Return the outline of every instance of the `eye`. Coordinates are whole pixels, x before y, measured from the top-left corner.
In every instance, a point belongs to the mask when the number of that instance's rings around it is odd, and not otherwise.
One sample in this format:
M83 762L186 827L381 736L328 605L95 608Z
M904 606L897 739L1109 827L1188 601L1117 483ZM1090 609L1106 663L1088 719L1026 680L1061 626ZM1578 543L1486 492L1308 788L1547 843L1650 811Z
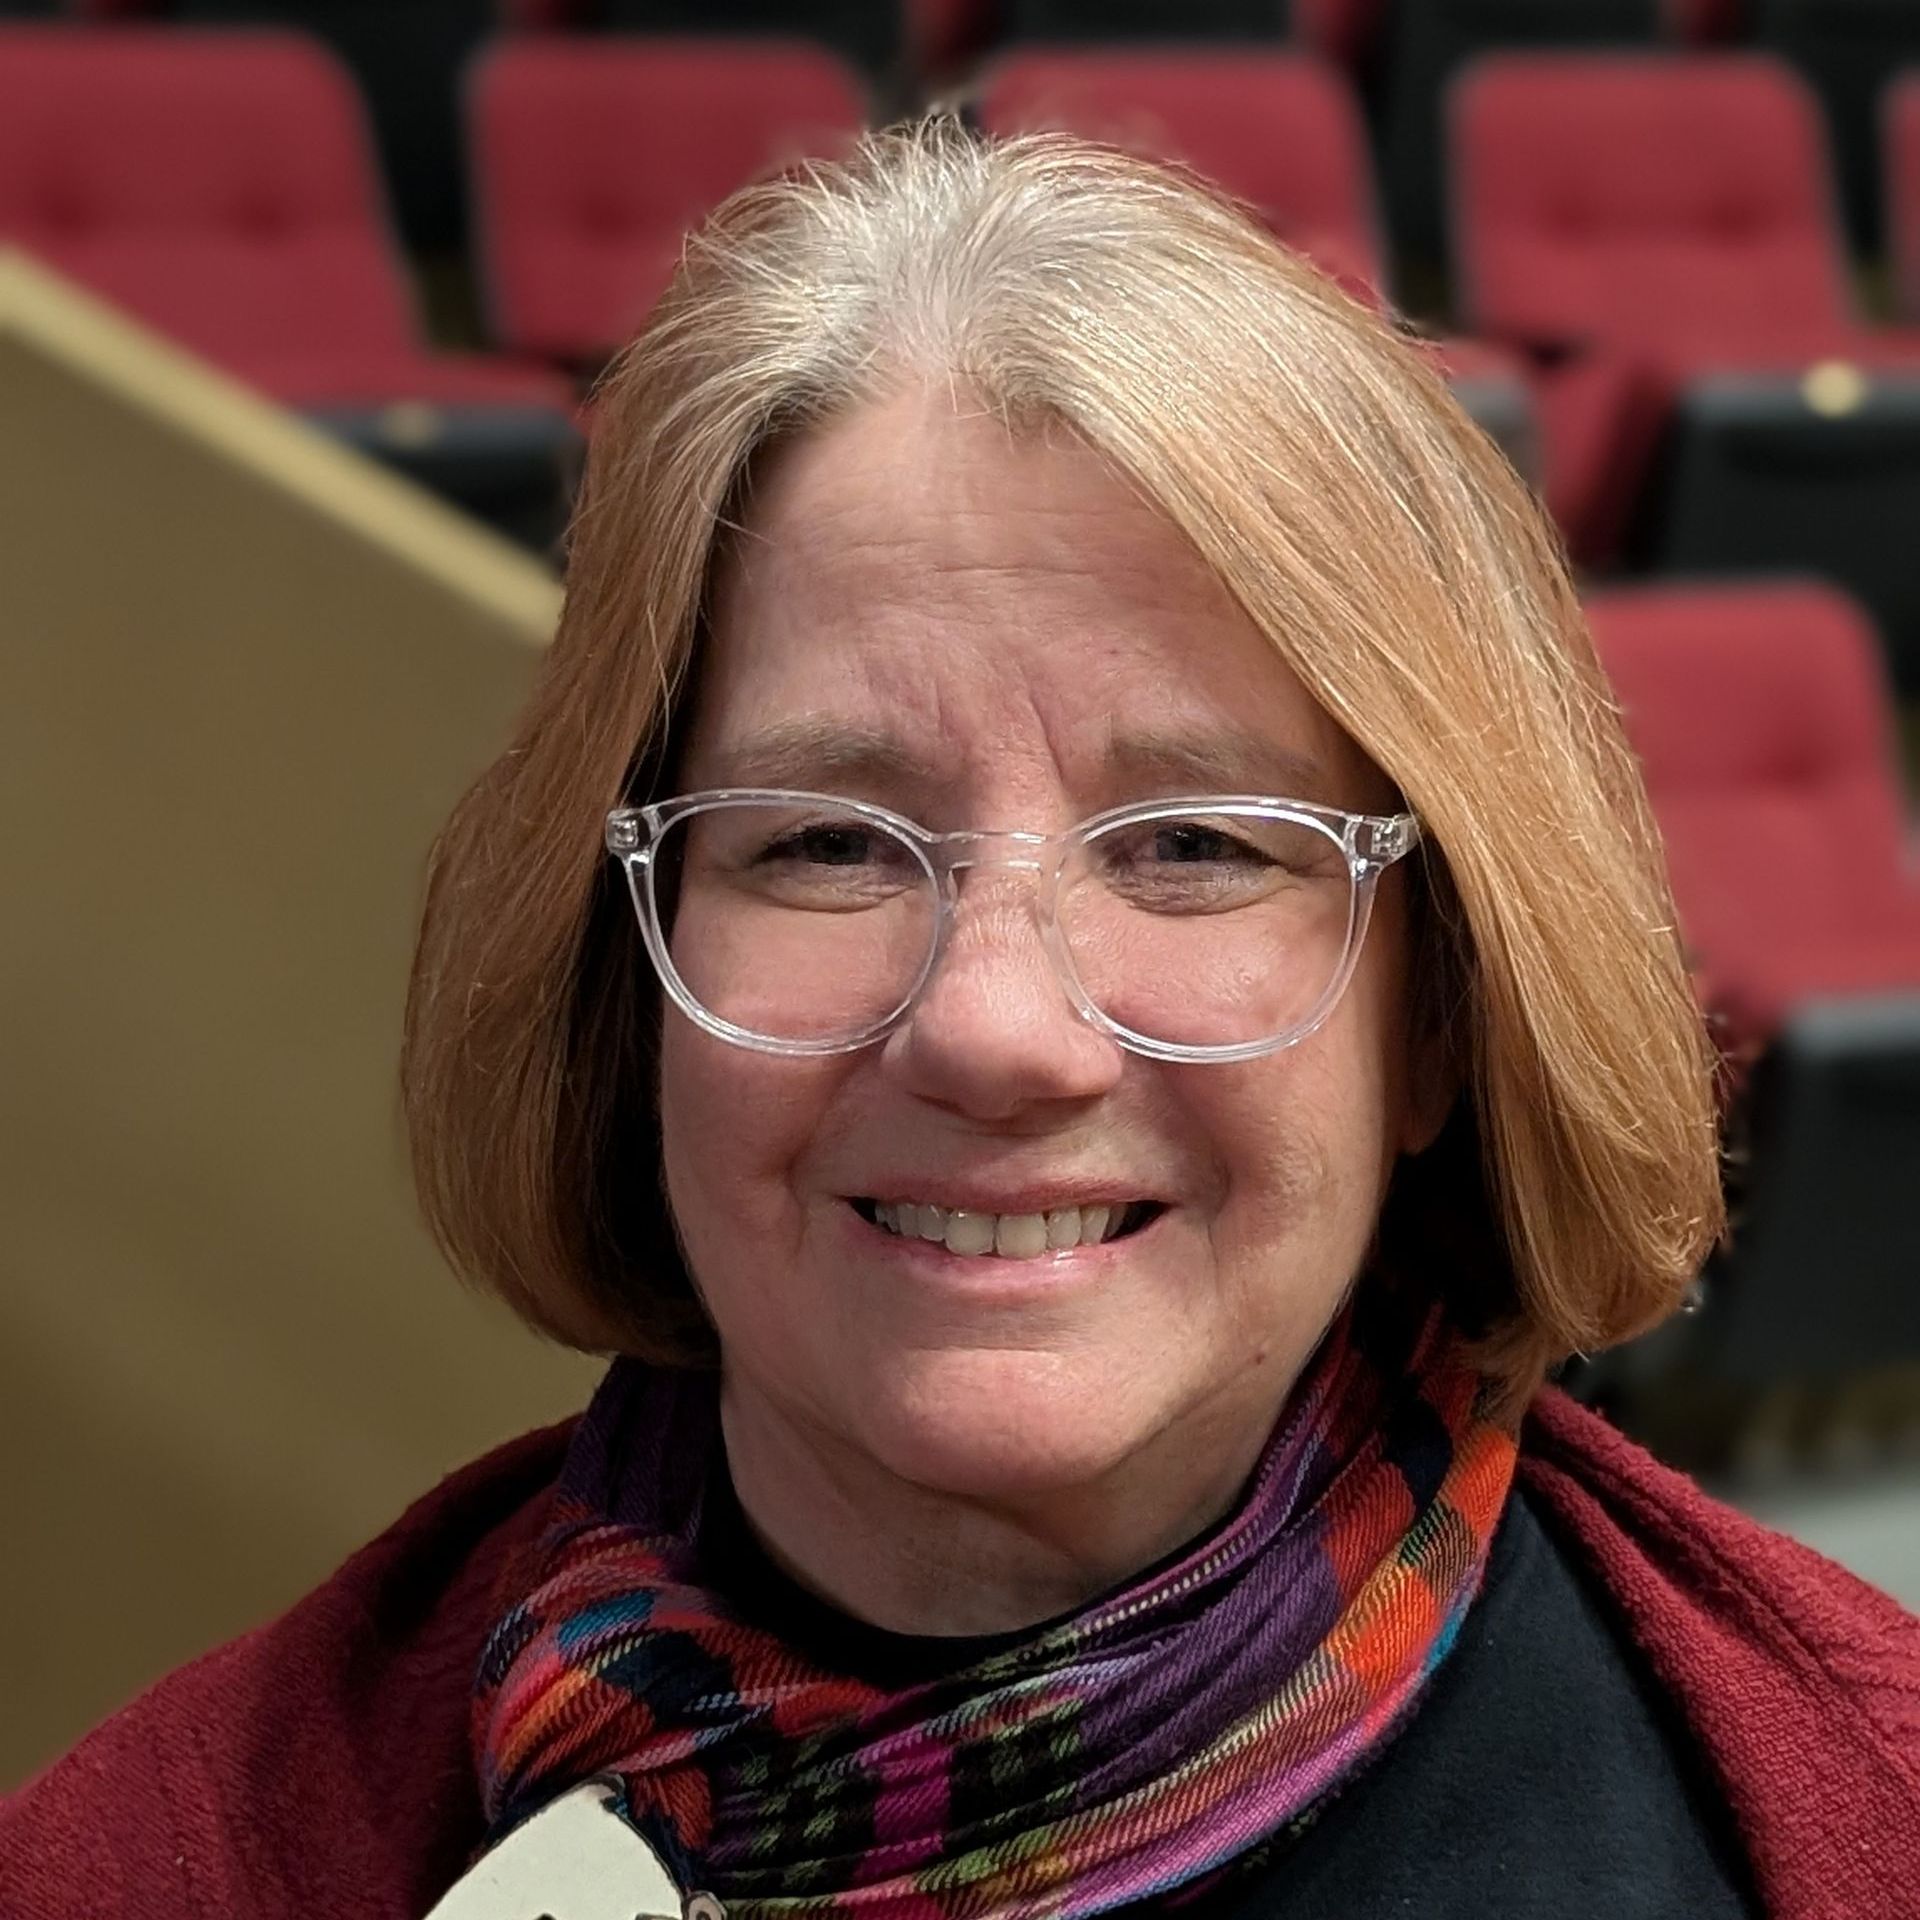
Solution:
M768 903L810 910L845 911L870 906L927 888L927 873L912 847L884 827L857 817L798 815L790 808L784 818L754 821L754 831L723 870L733 875L733 885Z
M1219 828L1199 822L1176 821L1159 824L1153 832L1152 857L1158 861L1178 864L1241 861L1267 865L1269 857L1258 848L1236 838Z
M769 863L787 860L810 865L852 867L886 856L885 838L860 823L827 823L804 827L774 839L758 856L758 862Z
M1321 882L1348 883L1347 867L1339 844L1317 827L1293 816L1186 815L1120 825L1101 835L1090 851L1094 870L1109 896L1144 911L1162 914L1214 914L1265 901L1305 888L1321 891Z

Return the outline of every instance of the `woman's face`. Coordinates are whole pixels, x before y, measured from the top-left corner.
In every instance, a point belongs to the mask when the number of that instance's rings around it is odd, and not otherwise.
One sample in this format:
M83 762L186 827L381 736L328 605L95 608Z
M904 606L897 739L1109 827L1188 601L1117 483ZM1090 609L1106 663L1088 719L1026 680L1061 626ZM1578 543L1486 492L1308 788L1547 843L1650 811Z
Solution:
M1301 1044L1240 1065L1168 1064L1129 1053L1079 1017L1055 980L1037 930L1030 876L984 871L965 878L947 951L911 1017L882 1042L840 1057L788 1059L734 1047L669 1012L663 1033L661 1107L670 1201L723 1348L729 1419L942 1494L1021 1504L1200 1458L1243 1472L1363 1260L1395 1156L1425 1144L1440 1117L1408 1059L1402 881L1389 873L1352 983L1329 1020ZM1391 791L1169 525L1067 435L1017 437L939 396L910 393L790 446L767 463L721 579L679 786L780 785L875 800L934 828L1064 828L1118 803L1195 791L1280 793L1362 811L1390 807ZM1125 1237L1031 1259L967 1256L878 1225L857 1202L906 1200L989 1212L1036 1213L1096 1198L1157 1203L1149 1225Z

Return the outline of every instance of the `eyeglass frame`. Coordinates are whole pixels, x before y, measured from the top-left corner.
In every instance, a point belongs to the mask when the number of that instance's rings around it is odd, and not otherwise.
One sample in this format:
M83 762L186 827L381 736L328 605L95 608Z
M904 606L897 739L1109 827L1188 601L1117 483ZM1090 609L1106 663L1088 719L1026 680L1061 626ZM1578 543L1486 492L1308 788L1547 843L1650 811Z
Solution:
M621 864L655 973L674 1004L701 1029L731 1044L782 1057L825 1057L854 1052L883 1040L909 1016L936 970L959 906L957 872L988 867L1037 875L1037 920L1056 979L1082 1020L1129 1050L1153 1059L1183 1063L1227 1064L1257 1058L1300 1043L1324 1023L1343 996L1358 962L1380 876L1419 845L1424 833L1416 813L1364 814L1285 796L1199 795L1129 803L1103 810L1063 831L1049 835L1023 829L967 829L939 832L878 804L813 791L746 787L702 790L609 811L603 828L606 851ZM1346 856L1353 891L1344 952L1330 983L1305 1019L1274 1038L1206 1047L1162 1041L1124 1026L1091 1001L1077 975L1057 913L1058 880L1069 850L1117 826L1206 813L1233 813L1287 814L1329 835ZM828 806L895 833L917 854L933 888L937 913L926 960L900 1001L886 1016L848 1039L785 1040L744 1029L714 1013L690 992L672 960L659 910L653 854L665 832L685 819L740 803ZM974 850L1004 845L1005 856L993 860Z

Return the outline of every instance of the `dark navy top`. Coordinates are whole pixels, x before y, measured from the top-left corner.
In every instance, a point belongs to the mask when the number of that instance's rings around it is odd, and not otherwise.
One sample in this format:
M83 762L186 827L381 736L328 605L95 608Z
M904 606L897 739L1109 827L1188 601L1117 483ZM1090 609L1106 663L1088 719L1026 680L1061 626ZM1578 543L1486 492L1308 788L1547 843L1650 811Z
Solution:
M1730 1816L1680 1718L1627 1638L1604 1595L1592 1590L1518 1486L1496 1531L1483 1590L1408 1724L1295 1836L1194 1891L1156 1902L1162 1920L1609 1920L1748 1920L1763 1914ZM760 1550L722 1477L705 1537L712 1557L703 1574L735 1603L826 1663L895 1687L972 1660L1024 1634L961 1640L894 1635L854 1621L792 1583Z

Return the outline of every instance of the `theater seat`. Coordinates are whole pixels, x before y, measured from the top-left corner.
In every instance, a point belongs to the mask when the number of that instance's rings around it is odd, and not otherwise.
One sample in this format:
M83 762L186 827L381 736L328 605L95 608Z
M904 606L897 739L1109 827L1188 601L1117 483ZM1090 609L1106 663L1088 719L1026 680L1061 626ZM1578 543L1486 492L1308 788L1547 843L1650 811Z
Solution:
M408 249L424 254L457 254L466 244L466 219L456 103L458 71L475 47L502 23L501 0L163 0L149 10L169 17L177 24L218 28L264 28L303 31L325 44L350 70L371 122L388 191Z
M1789 1384L1825 1387L1854 1373L1920 1361L1920 1212L1913 1199L1920 1162L1920 884L1894 756L1891 717L1873 636L1858 606L1824 583L1626 588L1593 597L1588 610L1602 660L1618 692L1666 845L1683 933L1733 1059L1732 1243L1708 1265L1702 1310L1617 1371L1628 1407L1671 1389L1750 1397Z
M851 69L824 48L799 42L561 37L501 40L483 54L470 78L470 133L484 286L495 337L512 350L575 365L595 365L630 337L672 271L686 230L727 194L754 177L801 157L845 150L862 123L865 100Z
M1587 608L1602 660L1618 694L1665 841L1682 927L1709 1005L1727 1018L1729 1041L1750 1054L1773 1037L1796 1009L1825 997L1920 989L1920 874L1901 789L1885 675L1875 634L1858 604L1825 583L1801 581L1742 585L1680 584L1622 588L1592 596Z
M555 497L575 443L572 390L545 369L485 357L430 354L422 344L395 245L385 220L362 113L348 77L324 49L296 34L123 27L101 32L0 27L0 241L18 245L228 370L399 464L446 479L449 451L473 436L486 446L493 494L507 443L527 449L530 483Z
M1673 27L1664 0L1387 0L1380 35L1381 164L1390 223L1404 255L1424 266L1438 265L1446 250L1442 118L1454 77L1485 56L1516 47L1594 48L1656 41Z
M1900 529L1920 507L1920 335L1863 326L1852 306L1816 103L1788 69L1762 56L1675 58L1509 56L1483 63L1461 82L1454 101L1457 296L1471 327L1535 354L1544 370L1542 408L1550 447L1579 446L1582 465L1558 472L1550 498L1580 559L1601 564L1626 550L1659 567L1740 571L1784 562L1835 574L1868 600L1908 673L1920 677L1920 581L1905 564Z
M1571 59L1514 55L1484 62L1462 81L1452 102L1459 298L1476 327L1547 350L1629 345L1681 366L1784 354L1796 358L1854 327L1817 109L1790 71L1770 60L1736 55L1656 60L1614 56Z

